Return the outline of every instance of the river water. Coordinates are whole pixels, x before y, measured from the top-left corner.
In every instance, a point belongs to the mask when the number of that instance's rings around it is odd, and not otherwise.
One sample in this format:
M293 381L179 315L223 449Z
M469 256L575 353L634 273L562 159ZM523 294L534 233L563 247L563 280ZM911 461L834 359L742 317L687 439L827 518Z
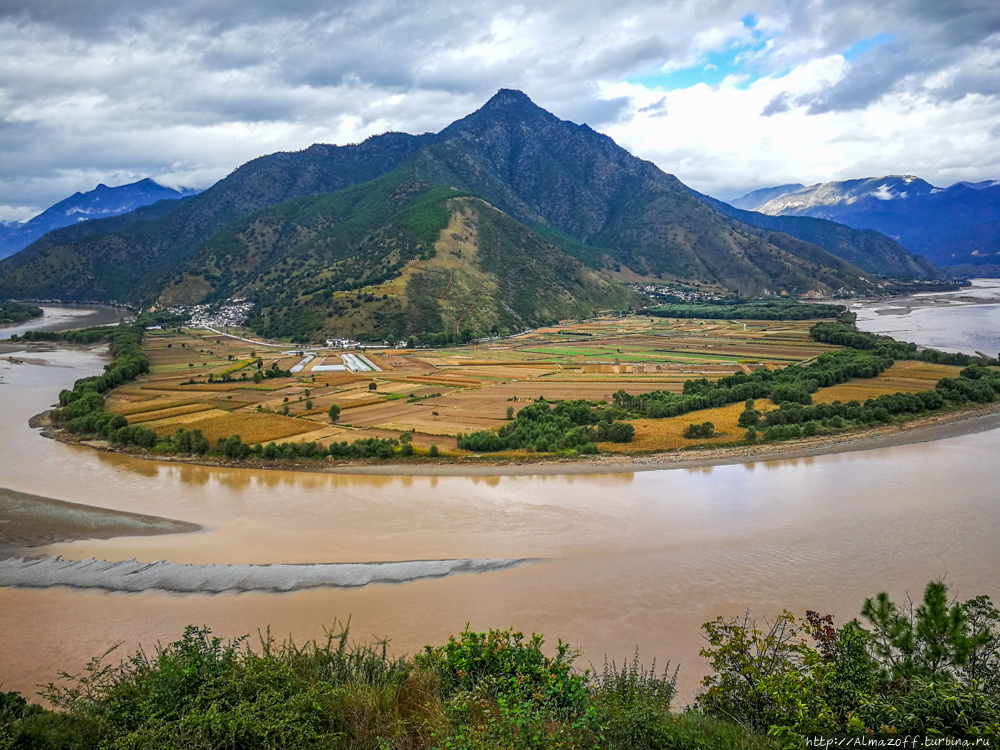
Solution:
M0 325L0 340L8 340L13 334L20 335L29 330L61 331L78 328L116 324L124 318L131 317L131 312L121 308L114 308L102 305L75 305L66 304L56 307L42 305L43 315L39 318L34 318L16 324Z
M161 593L114 594L66 589L36 590L0 589L0 680L5 690L31 691L63 669L72 671L119 640L129 649L177 639L186 624L206 624L222 635L235 636L271 625L273 634L301 639L322 636L322 626L350 616L357 639L389 636L397 653L410 653L428 643L441 643L468 623L478 629L509 626L562 638L585 651L580 664L630 657L637 645L645 661L681 663L681 695L690 698L706 668L698 655L701 623L720 615L815 610L834 613L840 623L857 615L864 598L884 589L895 597L918 596L928 580L944 576L962 599L983 593L1000 600L1000 503L998 497L1000 430L927 443L805 459L708 468L584 476L465 477L378 477L207 468L138 460L48 441L27 426L27 418L49 406L58 390L99 369L103 361L95 352L56 350L30 356L48 365L0 363L0 486L48 497L186 520L206 526L197 534L77 542L40 549L40 554L152 561L272 563L399 560L469 557L533 557L545 560L510 570L356 589L322 589L283 594L174 595Z
M970 287L952 292L919 294L904 298L861 302L850 305L850 309L858 315L857 325L861 330L889 335L896 339L951 352L974 353L978 351L996 358L1000 350L1000 279L973 279Z

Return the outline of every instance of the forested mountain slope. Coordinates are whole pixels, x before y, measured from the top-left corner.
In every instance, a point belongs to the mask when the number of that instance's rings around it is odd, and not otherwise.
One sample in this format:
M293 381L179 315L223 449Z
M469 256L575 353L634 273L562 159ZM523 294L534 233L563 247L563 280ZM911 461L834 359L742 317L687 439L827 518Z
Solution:
M587 127L560 120L517 91L502 90L481 109L438 133L419 136L391 133L343 147L317 145L300 152L272 154L250 162L202 194L115 218L56 231L0 265L0 296L170 304L245 296L257 303L257 326L274 333L386 327L394 332L445 329L453 323L447 304L426 305L407 269L427 263L452 276L476 270L462 324L510 327L561 315L637 305L636 295L594 270L618 279L696 282L748 295L829 294L871 290L874 278L819 246L773 229L754 227L721 213L678 180ZM427 253L450 240L446 229L459 213L477 238L474 251L455 250L453 269ZM362 300L379 294L387 297L361 314L337 296L360 291ZM504 278L490 280L475 274L495 274L502 258L520 283L515 290ZM413 212L425 218L437 212L438 219L414 229Z

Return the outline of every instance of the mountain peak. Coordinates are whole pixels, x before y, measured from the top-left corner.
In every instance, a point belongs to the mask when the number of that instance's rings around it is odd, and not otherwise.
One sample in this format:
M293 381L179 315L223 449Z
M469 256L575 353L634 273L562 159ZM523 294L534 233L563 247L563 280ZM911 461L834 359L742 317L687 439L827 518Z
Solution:
M518 90L502 88L481 108L483 109L501 107L508 107L513 105L537 107L534 103L525 93Z

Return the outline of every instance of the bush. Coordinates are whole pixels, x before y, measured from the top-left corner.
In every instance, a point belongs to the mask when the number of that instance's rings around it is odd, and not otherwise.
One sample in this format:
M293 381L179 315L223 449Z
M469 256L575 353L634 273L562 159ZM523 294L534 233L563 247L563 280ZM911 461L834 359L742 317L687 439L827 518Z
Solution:
M715 436L714 424L707 421L701 424L689 424L683 434L684 437L688 439L710 438Z
M579 714L586 709L588 700L587 684L590 674L574 672L573 665L576 654L566 643L558 642L555 656L550 658L543 653L544 638L536 633L526 640L522 632L511 630L491 630L487 633L473 632L467 626L457 638L451 637L445 647L428 647L414 658L416 666L439 675L443 696L448 697L462 692L510 702L523 702L536 707L549 709L553 715L565 718Z
M761 628L749 615L728 620L719 619L703 625L709 645L701 653L710 659L714 673L703 680L704 690L695 704L710 715L731 718L797 745L806 733L878 734L891 727L894 733L960 737L981 736L1000 738L1000 698L996 681L980 680L983 675L996 677L1000 639L1000 614L986 596L963 603L949 603L947 586L934 581L926 587L922 603L900 608L883 593L865 601L861 612L870 629L855 621L835 629L832 617L808 611L805 621L798 621L787 611ZM814 645L807 645L803 636L810 636Z

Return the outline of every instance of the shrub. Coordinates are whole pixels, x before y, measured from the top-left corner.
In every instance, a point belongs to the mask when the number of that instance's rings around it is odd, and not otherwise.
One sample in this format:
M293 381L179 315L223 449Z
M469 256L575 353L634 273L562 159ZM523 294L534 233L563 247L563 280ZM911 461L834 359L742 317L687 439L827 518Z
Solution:
M683 434L685 438L689 439L710 438L715 436L714 423L706 421L700 424L693 423L688 426Z

